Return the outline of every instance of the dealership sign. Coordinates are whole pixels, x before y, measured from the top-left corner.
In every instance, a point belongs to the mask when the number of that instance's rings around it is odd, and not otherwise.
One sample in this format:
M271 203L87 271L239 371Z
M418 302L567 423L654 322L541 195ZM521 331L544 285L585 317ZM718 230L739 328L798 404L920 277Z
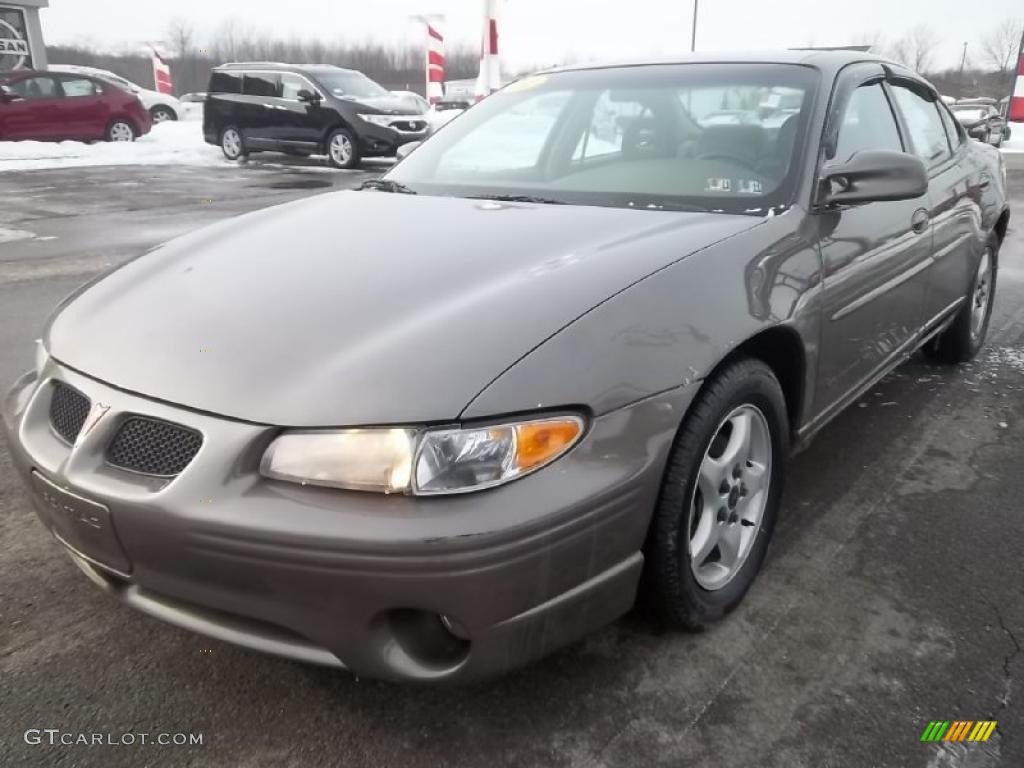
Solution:
M7 71L32 66L30 46L26 38L24 16L22 10L0 8L0 71Z

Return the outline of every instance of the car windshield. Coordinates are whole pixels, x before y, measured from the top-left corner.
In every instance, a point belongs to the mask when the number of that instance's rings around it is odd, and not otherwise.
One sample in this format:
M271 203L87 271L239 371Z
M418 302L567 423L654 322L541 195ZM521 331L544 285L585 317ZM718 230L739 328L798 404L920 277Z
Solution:
M813 69L792 64L682 64L603 68L531 76L514 83L481 102L402 161L387 177L418 193L474 197L529 197L572 204L763 213L791 201L799 152L819 74Z
M986 110L977 107L961 108L953 107L953 111L955 116L961 119L968 120L976 120L981 119L986 115Z
M391 93L372 80L361 73L355 72L339 72L335 73L318 73L316 77L323 87L336 97L348 99L355 99L387 96Z

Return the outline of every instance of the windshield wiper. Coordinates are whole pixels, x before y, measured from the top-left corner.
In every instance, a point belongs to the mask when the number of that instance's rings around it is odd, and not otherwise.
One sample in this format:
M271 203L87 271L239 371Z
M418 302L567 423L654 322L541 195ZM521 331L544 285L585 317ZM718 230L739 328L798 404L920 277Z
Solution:
M542 204L557 205L568 205L565 201L538 196L522 194L486 194L484 195L466 195L470 199L476 199L489 200L503 202L516 202Z
M417 192L405 185L395 181L386 179L372 179L364 181L357 189L360 191L365 190L376 190L384 192L404 194L418 194Z

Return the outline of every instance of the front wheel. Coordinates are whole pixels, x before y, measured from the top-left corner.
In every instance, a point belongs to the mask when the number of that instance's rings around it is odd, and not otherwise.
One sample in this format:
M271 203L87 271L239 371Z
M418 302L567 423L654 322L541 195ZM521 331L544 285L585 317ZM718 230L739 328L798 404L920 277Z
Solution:
M348 129L337 129L330 134L327 143L327 154L329 163L335 168L344 169L351 169L358 165L360 158L358 145L353 134Z
M131 142L135 140L136 136L136 132L134 127L129 121L118 119L111 122L107 129L106 136L106 140L110 142Z
M177 120L177 116L175 112L168 107L164 106L156 106L149 110L154 124L169 121L173 121Z
M962 363L973 359L984 344L991 316L997 275L998 240L991 236L980 258L969 291L953 323L924 348L925 354L939 362L950 364Z
M671 626L699 629L725 615L739 604L758 573L770 540L780 502L788 444L788 423L785 400L779 382L770 368L758 359L738 359L708 381L684 421L671 452L645 548L646 564L644 597L661 619Z

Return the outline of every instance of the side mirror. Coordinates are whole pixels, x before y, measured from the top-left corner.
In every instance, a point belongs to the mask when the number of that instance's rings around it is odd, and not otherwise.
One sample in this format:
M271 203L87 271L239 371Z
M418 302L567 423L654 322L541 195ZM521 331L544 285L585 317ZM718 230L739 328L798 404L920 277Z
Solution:
M321 101L319 94L313 91L306 89L302 89L297 92L298 101L313 104L317 104Z
M423 142L419 141L413 141L400 145L396 151L396 158L400 161L406 157L418 147Z
M880 201L893 201L913 199L925 195L928 188L928 175L923 162L917 157L906 153L886 150L856 152L846 163L830 163L822 169L822 192L821 203L826 206L847 205Z

